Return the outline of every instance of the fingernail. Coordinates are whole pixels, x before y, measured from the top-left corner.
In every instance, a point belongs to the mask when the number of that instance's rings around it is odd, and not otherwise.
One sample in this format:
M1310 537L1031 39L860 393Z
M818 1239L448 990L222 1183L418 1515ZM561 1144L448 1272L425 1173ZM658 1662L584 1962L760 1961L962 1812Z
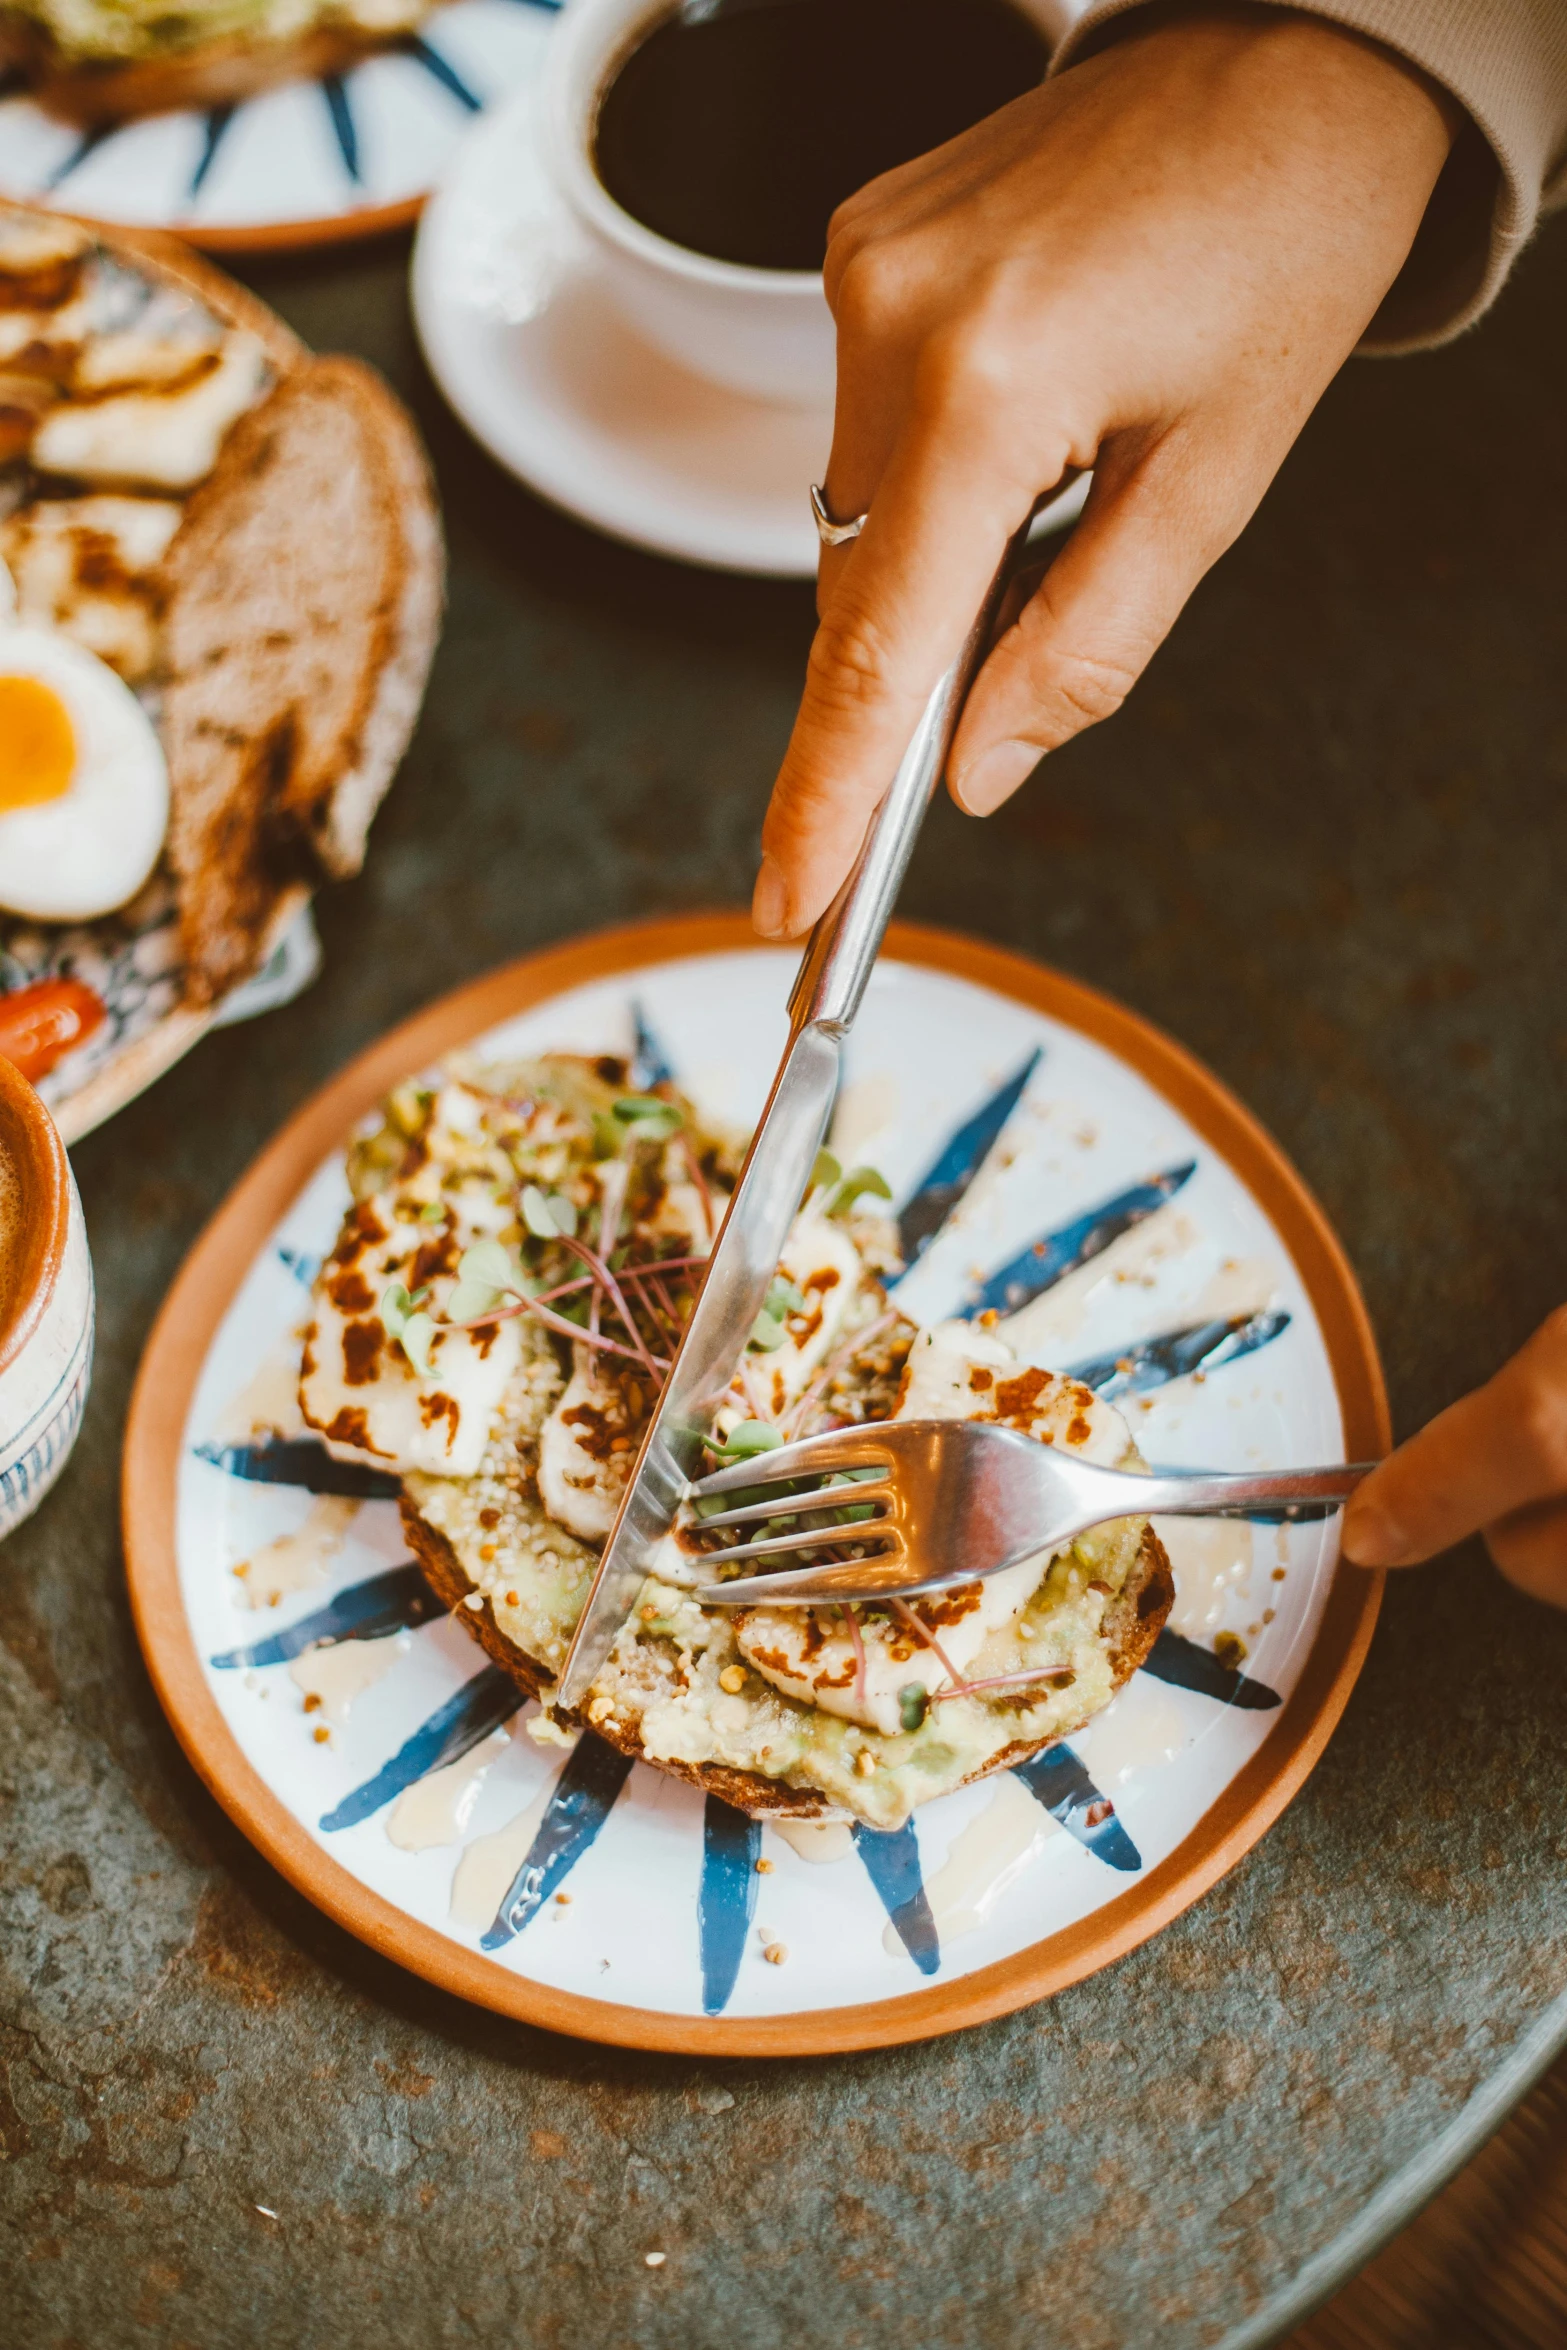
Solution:
M989 815L1027 779L1044 755L1039 745L1011 738L986 750L970 763L957 778L953 790L960 806L975 816Z
M752 914L753 928L763 938L780 938L786 935L788 906L787 892L782 870L771 856L764 854L753 892Z
M1352 1562L1370 1568L1396 1565L1407 1555L1408 1539L1403 1529L1375 1505L1352 1499L1346 1511L1342 1531L1342 1548Z

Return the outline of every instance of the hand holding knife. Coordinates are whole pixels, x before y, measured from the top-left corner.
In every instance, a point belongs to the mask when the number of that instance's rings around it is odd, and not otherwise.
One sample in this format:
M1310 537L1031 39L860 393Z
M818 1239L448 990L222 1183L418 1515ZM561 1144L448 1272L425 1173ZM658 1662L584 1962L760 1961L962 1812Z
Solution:
M989 646L993 627L1028 540L1033 515L1010 543L963 649L933 690L887 794L872 821L853 871L811 935L789 1002L792 1031L715 1242L700 1293L653 1414L562 1671L556 1703L571 1711L584 1702L637 1598L652 1550L671 1527L772 1281L823 1141L839 1082L843 1046L859 1008L923 820L940 780L966 696Z

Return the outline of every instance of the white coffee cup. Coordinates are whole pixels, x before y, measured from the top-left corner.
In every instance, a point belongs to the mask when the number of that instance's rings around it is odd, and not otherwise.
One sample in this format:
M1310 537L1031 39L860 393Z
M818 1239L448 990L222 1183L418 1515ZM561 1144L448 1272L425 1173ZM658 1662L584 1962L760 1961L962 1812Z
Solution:
M671 11L671 0L568 0L550 55L544 90L545 151L552 177L595 252L617 304L645 339L679 364L736 392L789 405L831 408L835 379L835 331L820 272L764 269L711 258L673 243L632 218L605 189L594 168L593 143L599 100L621 61L648 27ZM1073 12L1069 0L1015 0L1054 42Z

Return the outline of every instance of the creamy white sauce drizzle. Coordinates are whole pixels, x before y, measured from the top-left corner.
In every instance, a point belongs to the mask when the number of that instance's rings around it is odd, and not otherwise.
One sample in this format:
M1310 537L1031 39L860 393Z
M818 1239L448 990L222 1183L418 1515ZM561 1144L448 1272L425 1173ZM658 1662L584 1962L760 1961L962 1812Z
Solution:
M327 1722L337 1727L345 1724L358 1697L382 1680L412 1647L411 1634L404 1632L373 1640L344 1641L336 1645L313 1650L291 1660L289 1676L305 1698L318 1701L308 1710L319 1711Z
M501 1903L528 1853L555 1784L549 1780L529 1803L501 1828L474 1840L464 1851L453 1874L449 1912L453 1920L481 1932L492 1923Z
M1073 1735L1072 1744L1100 1789L1107 1790L1121 1786L1138 1773L1166 1763L1191 1743L1192 1732L1175 1698L1143 1681L1124 1691L1082 1731Z
M767 1823L801 1859L814 1864L832 1863L847 1857L853 1850L852 1825L846 1821L817 1821L775 1818Z
M541 1748L556 1749L568 1753L575 1747L582 1733L559 1722L549 1713L541 1709L528 1715L524 1721L523 1728L530 1741Z
M219 1419L215 1434L220 1444L243 1444L270 1434L285 1438L301 1435L305 1426L298 1402L298 1388L301 1339L296 1335L291 1344L291 1351L264 1359L244 1386L230 1400Z
M313 1499L303 1523L292 1533L276 1539L233 1568L241 1604L254 1610L275 1606L286 1594L315 1587L323 1581L328 1563L341 1551L347 1532L361 1505L356 1498L319 1495Z
M834 1112L829 1147L846 1168L854 1163L875 1162L875 1148L899 1124L900 1090L897 1078L889 1072L848 1082L841 1088Z
M1249 1597L1254 1555L1253 1527L1245 1520L1157 1517L1152 1523L1168 1554L1175 1575L1176 1597L1168 1622L1168 1629L1211 1646L1212 1635L1244 1614L1243 1602Z
M989 1805L953 1841L943 1865L926 1883L927 1898L942 1945L978 1930L1050 1837L1060 1832L1058 1825L1021 1782L1009 1773L1000 1777ZM889 1921L882 1938L884 1947L894 1956L902 1954L902 1944Z
M1133 1293L1154 1288L1162 1267L1198 1245L1198 1231L1176 1204L1170 1203L1153 1213L1016 1314L1002 1319L997 1331L1021 1358L1045 1362L1060 1358L1061 1347L1078 1337L1092 1301L1107 1287Z
M390 1842L402 1849L415 1852L459 1841L466 1828L487 1772L509 1743L507 1730L498 1728L469 1753L404 1790L389 1817L386 1833Z
M1194 1300L1188 1312L1192 1322L1257 1313L1269 1305L1277 1294L1279 1283L1277 1270L1265 1257L1226 1258Z

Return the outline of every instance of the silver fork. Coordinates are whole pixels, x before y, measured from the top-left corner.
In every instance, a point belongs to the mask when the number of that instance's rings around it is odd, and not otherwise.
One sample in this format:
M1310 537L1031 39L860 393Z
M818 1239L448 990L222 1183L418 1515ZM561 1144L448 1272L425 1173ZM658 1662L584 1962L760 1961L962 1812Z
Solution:
M758 1497L716 1514L699 1513L705 1532L800 1518L811 1522L692 1558L692 1571L831 1545L877 1543L876 1552L856 1559L703 1584L695 1593L703 1604L717 1605L870 1601L938 1590L993 1575L1036 1555L1055 1552L1089 1529L1114 1519L1157 1514L1223 1515L1269 1503L1343 1501L1376 1464L1364 1463L1268 1472L1168 1472L1140 1474L1102 1468L994 1422L911 1420L868 1424L801 1440L728 1466L689 1485L688 1498L700 1504L732 1492L762 1489ZM791 1492L764 1489L847 1474L856 1481ZM837 1522L836 1512L871 1506L873 1517Z

